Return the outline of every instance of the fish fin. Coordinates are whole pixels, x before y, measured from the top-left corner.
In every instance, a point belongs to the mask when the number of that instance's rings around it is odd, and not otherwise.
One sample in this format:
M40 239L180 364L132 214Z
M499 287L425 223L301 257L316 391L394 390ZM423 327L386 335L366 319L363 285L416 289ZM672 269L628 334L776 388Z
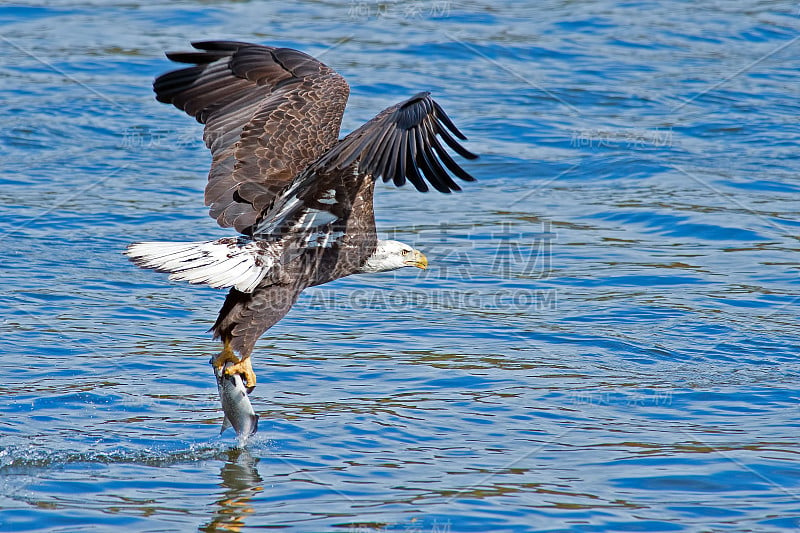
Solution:
M220 431L220 435L224 433L225 430L232 426L232 425L230 421L227 416L224 416L221 430Z
M254 413L253 418L253 425L250 434L251 435L255 434L257 432L258 428L259 415Z

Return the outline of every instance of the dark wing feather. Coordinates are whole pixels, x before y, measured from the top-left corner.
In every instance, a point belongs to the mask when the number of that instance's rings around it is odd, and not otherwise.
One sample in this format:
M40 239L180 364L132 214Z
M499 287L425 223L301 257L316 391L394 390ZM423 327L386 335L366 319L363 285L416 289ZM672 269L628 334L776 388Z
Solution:
M308 248L315 248L321 242L327 245L358 242L367 255L375 243L374 216L372 209L372 194L374 181L378 176L399 186L409 180L419 191L428 191L428 183L442 193L461 190L449 172L466 181L474 181L473 177L458 166L439 141L437 136L448 139L446 128L459 138L465 138L427 93L421 93L406 101L385 110L369 122L349 135L294 179L261 214L251 233L255 238L290 242L298 253ZM459 145L456 152L470 159L477 157Z
M341 119L350 89L343 78L330 68L308 55L292 49L271 47L231 41L192 42L197 52L167 53L171 60L194 65L167 73L155 79L154 88L158 101L173 104L205 125L204 140L213 156L205 198L211 215L222 226L248 232L260 214L289 182L337 141Z
M382 178L386 182L391 181L399 187L409 180L419 191L426 192L429 184L439 191L447 193L460 190L460 186L453 180L450 173L465 181L474 181L473 177L461 168L446 151L441 141L461 156L470 159L478 158L458 143L454 136L462 140L467 140L438 104L430 97L430 93L423 92L378 114L375 118L353 132L327 152L311 167L317 171L346 168L358 161L358 172Z

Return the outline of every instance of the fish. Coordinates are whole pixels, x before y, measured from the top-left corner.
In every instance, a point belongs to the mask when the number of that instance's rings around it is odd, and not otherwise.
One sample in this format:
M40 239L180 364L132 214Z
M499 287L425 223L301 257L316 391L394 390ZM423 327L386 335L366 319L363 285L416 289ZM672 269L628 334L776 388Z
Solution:
M233 363L228 362L221 370L213 366L224 417L220 435L230 427L234 428L241 445L245 444L248 438L257 432L259 417L255 412L249 399L248 391L240 374L227 375L223 372Z

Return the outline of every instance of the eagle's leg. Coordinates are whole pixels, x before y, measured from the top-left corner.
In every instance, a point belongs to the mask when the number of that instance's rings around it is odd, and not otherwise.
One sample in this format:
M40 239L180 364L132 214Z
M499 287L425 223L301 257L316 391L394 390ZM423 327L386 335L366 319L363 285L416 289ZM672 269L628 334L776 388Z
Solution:
M223 350L217 356L212 359L211 363L217 370L222 370L228 362L233 363L225 371L225 375L242 374L248 389L252 390L256 383L256 378L249 355L241 359L237 358L230 344L229 340L223 340Z
M238 374L242 374L246 383L248 390L248 392L254 388L256 384L256 376L253 370L250 355L244 357L238 362L226 369L225 373L229 375Z
M221 370L224 368L225 364L229 362L235 365L239 364L240 360L236 356L233 351L228 340L225 340L223 344L223 349L217 356L212 359L211 363L216 369Z

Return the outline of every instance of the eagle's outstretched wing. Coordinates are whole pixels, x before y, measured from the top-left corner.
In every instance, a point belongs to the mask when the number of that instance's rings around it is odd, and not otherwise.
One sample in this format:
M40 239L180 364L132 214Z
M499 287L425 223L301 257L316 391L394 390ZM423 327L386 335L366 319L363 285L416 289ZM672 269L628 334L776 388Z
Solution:
M246 233L278 192L337 141L341 119L349 92L347 82L332 69L308 55L296 50L229 41L192 42L197 51L166 54L171 60L194 65L164 74L154 81L154 90L159 101L173 104L205 125L204 140L214 156L204 197L212 215L222 227L232 227Z
M363 203L360 224L362 233L374 232L374 217L372 211L372 182L379 177L400 186L408 179L419 191L428 191L426 181L439 191L448 192L461 190L450 173L466 181L476 180L455 162L443 146L441 140L458 154L468 159L479 157L464 148L450 133L461 139L466 139L427 91L384 110L371 120L348 135L311 165L279 194L253 227L253 235L260 238L279 239L289 234L305 234L303 241L314 246L319 242L331 245L346 234L351 241L367 242L364 237L357 235L358 226L351 220L353 207Z
M438 103L431 98L429 92L421 92L405 101L384 110L371 120L348 135L313 164L312 171L343 169L357 162L357 173L382 178L384 182L391 181L401 187L408 179L421 193L428 190L426 181L438 191L446 193L462 190L451 177L450 173L466 181L476 180L456 163L444 148L439 138L448 146L462 157L473 159L479 157L462 147L451 134L462 140L467 139L453 123Z

